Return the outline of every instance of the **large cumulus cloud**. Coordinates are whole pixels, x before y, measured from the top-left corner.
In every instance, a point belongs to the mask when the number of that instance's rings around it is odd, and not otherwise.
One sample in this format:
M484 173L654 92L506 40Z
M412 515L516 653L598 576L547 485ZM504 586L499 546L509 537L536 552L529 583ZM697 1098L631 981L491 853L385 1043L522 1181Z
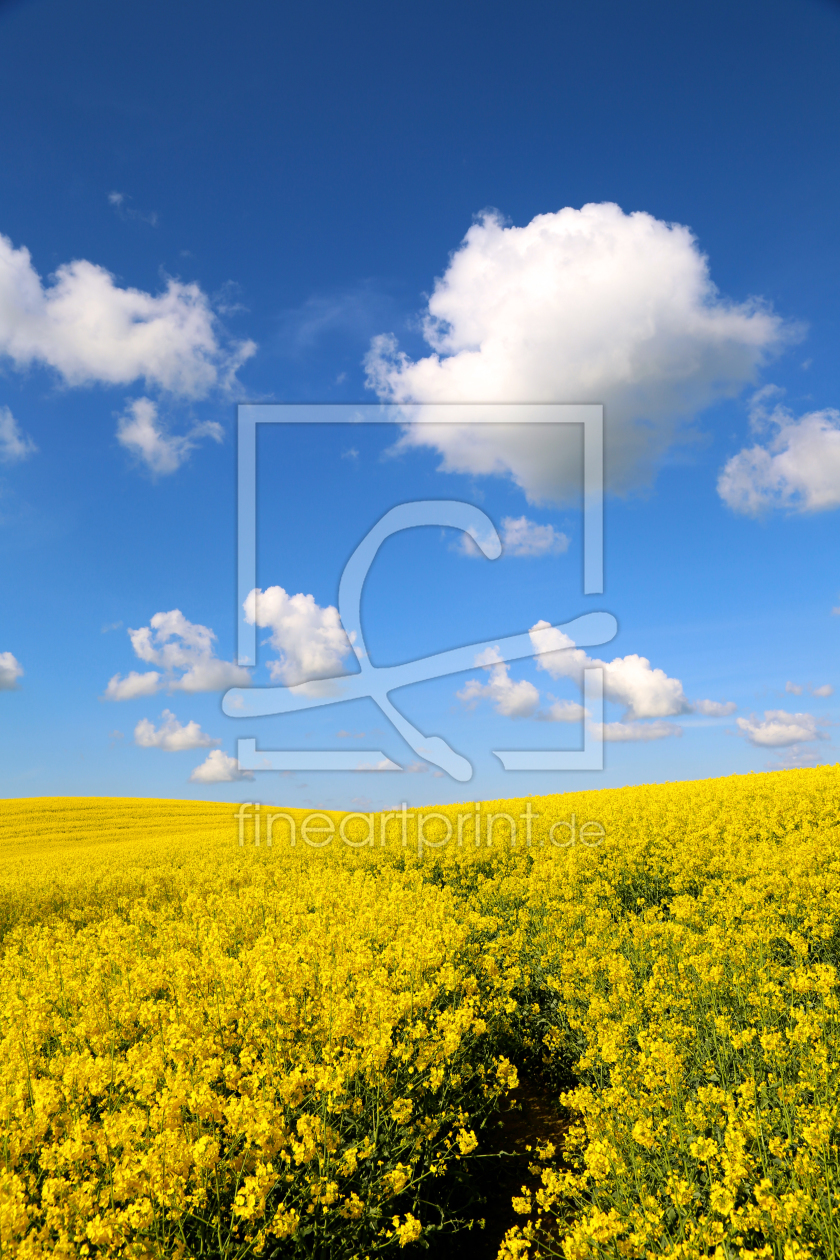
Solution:
M496 212L486 212L469 230L430 297L423 327L431 354L412 362L388 333L374 339L367 360L368 382L383 400L404 404L407 429L403 442L437 448L451 471L510 474L533 502L562 500L580 486L580 437L571 429L558 441L557 430L522 425L529 417L529 406L519 408L516 424L477 429L473 423L485 414L479 406L446 415L458 423L429 428L441 415L431 403L592 402L605 404L607 485L618 493L646 485L682 424L716 400L739 393L773 351L796 332L757 298L739 304L722 297L711 280L707 261L688 227L665 223L644 212L626 214L615 204L592 204L539 215L524 227L507 226Z

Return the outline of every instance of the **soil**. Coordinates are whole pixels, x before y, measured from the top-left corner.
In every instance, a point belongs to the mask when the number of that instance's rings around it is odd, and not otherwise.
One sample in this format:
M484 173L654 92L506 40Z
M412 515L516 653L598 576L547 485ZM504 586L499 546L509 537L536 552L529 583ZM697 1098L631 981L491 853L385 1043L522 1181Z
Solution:
M484 1228L476 1224L472 1229L433 1243L426 1254L442 1260L495 1260L506 1231L524 1219L513 1210L511 1200L525 1186L534 1191L539 1185L539 1179L528 1171L533 1156L525 1148L548 1140L560 1149L569 1123L555 1104L551 1093L538 1078L523 1078L499 1116L497 1127L484 1135L482 1147L488 1154L505 1153L496 1158L481 1161L480 1189L484 1202L475 1209L476 1218L484 1217Z

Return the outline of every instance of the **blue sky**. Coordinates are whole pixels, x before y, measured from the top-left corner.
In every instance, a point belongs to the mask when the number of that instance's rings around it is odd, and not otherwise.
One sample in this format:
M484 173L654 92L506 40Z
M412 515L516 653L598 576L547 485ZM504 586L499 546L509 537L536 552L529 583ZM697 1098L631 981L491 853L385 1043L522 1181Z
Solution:
M121 4L20 0L0 5L0 557L0 789L3 795L135 795L376 807L690 778L837 760L840 575L835 556L840 487L838 66L840 6L821 0L769 3L442 5ZM616 639L587 653L606 667L605 770L598 772L504 772L491 749L580 746L581 659L572 652L422 683L392 697L424 733L440 735L474 764L471 782L457 783L410 750L369 700L246 723L222 713L223 690L245 679L236 661L236 405L244 401L425 404L398 427L291 426L261 442L258 586L265 595L257 685L295 683L353 665L334 610L342 564L380 514L405 498L456 498L478 504L497 525L506 548L497 562L468 555L453 531L418 529L387 541L371 572L363 606L366 642L377 663L393 663L606 609L619 620ZM579 449L535 447L524 424L496 444L424 427L439 402L603 402L606 418L605 591L582 595ZM240 775L235 740L245 734L272 748L377 749L404 770Z

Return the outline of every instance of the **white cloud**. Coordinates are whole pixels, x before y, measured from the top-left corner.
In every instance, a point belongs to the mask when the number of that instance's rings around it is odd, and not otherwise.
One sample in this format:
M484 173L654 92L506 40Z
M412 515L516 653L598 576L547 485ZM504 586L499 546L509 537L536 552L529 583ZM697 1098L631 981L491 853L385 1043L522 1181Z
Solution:
M441 419L431 403L596 401L605 404L607 485L620 492L651 483L657 463L676 436L679 424L720 398L738 395L770 354L797 333L758 300L737 304L722 298L710 279L707 261L687 227L664 223L643 212L626 214L615 204L591 204L540 215L523 227L505 226L497 214L487 211L471 228L432 292L423 331L432 353L413 363L390 335L375 337L366 361L369 384L381 398L403 404L409 426L402 443L435 447L444 457L444 468L464 473L509 473L532 502L560 500L580 487L579 434L571 429L560 441L553 427L512 424L477 429L470 421L481 419L481 408L454 414L459 422L429 430L425 422ZM517 419L527 421L530 409L523 405Z
M214 749L208 755L205 761L193 770L190 776L190 781L198 783L211 783L230 782L254 778L253 772L240 770L238 760L219 749Z
M707 699L695 701L691 707L695 712L706 716L719 717L729 716L736 711L738 705L734 702L719 702Z
M812 684L808 684L807 690L816 697L824 698L832 696L835 688L830 684L824 684L815 688ZM786 692L797 696L801 695L805 689L802 685L796 684L791 681L786 681L785 688Z
M610 729L626 729L630 734L605 735L605 738L643 739L660 738L679 729L663 723L640 727L641 732L662 728L662 734L636 734L637 719L663 718L693 711L679 680L667 676L663 670L652 668L648 659L634 654L608 662L589 657L584 650L576 648L569 637L545 621L540 621L529 631L537 666L555 678L569 678L582 687L584 669L599 668L603 669L605 698L625 706L628 722L607 724ZM456 695L469 708L486 698L500 715L512 717L534 717L544 721L579 721L586 712L581 705L566 700L556 701L544 710L539 710L540 696L538 689L526 680L515 682L509 677L509 667L499 660L498 649L490 648L475 661L491 674L487 684L471 678ZM714 705L709 701L700 704Z
M608 662L588 657L584 650L576 648L570 638L545 621L539 621L529 632L536 656L537 667L546 671L554 678L567 677L582 685L584 669L601 667L604 672L604 694L607 699L625 705L627 719L663 718L689 712L691 707L684 694L682 684L678 679L668 677L661 668L652 668L648 659L634 654Z
M778 769L811 768L823 763L824 757L819 751L810 746L804 746L800 744L796 744L775 755L774 762L767 763L767 769Z
M523 516L519 518L504 517L502 523L502 541L504 553L516 556L532 556L564 553L569 547L569 537L548 524L540 525Z
M223 440L224 432L221 425L214 421L207 421L194 425L186 435L170 435L159 421L157 407L153 401L144 396L129 403L126 414L119 418L117 440L147 466L152 473L159 475L167 475L175 472L188 457L201 438L209 437L218 442Z
M357 771L384 771L401 770L402 767L388 758L381 758L377 763L360 762L353 768Z
M142 673L131 671L124 679L117 673L109 681L103 698L115 701L128 700L155 694L161 685L161 675L154 671Z
M754 396L750 414L753 429L775 431L766 445L757 444L740 452L728 460L718 479L718 492L725 503L733 510L747 515L755 515L770 508L784 508L804 512L827 510L840 506L840 412L832 408L806 413L797 420L788 408L778 404L770 411L766 406L767 400L782 393L776 386L767 386Z
M8 407L2 406L0 410L0 463L14 463L23 461L36 452L38 448L30 438L22 432L18 423Z
M269 667L272 678L286 685L292 685L315 679L334 678L345 673L342 663L351 651L351 644L341 624L337 609L333 606L319 607L313 596L300 593L291 596L279 585L264 590L255 589L247 596L244 606L247 622L271 629L270 643L279 654L279 659L270 663Z
M169 280L164 292L154 295L137 289L120 287L108 270L82 259L61 265L46 286L33 266L27 248L15 248L9 239L0 235L0 352L21 369L37 363L54 369L68 385L104 384L123 385L141 379L164 390L188 397L199 397L231 381L236 370L256 349L251 341L225 347L209 300L197 284Z
M135 744L142 747L162 749L166 751L181 751L210 746L221 743L220 739L213 739L203 732L199 724L193 720L183 726L169 709L165 709L162 714L162 723L158 729L147 719L142 719L137 723L134 733Z
M230 687L250 686L251 678L248 670L235 664L216 658L214 650L215 633L207 627L189 622L178 609L154 614L148 627L128 631L135 654L142 661L157 666L158 670L141 673L133 671L125 678L115 675L109 681L104 698L111 700L125 700L152 694L164 688L192 693L223 690Z
M616 721L602 724L600 728L603 740L607 742L635 742L656 740L669 737L682 735L682 728L672 723L664 721L655 721L646 723L637 721L625 722ZM593 723L590 729L597 735L599 731L599 724Z
M824 732L818 729L816 718L812 714L802 713L789 713L783 710L766 710L763 720L754 715L749 718L736 718L738 726L749 742L757 746L768 747L780 747L827 738Z
M523 516L518 518L506 517L502 520L501 538L503 553L507 555L529 557L564 553L568 548L570 540L566 534L556 530L551 524L538 524ZM461 533L459 541L460 550L473 557L481 557L483 553L468 533Z
M24 671L21 665L10 651L0 652L0 690L12 690L17 689L18 679L23 675Z
M670 678L661 668L652 668L648 659L635 654L606 663L604 669L604 685L607 698L627 706L628 715L638 718L666 717L690 711L690 707L684 695L681 682L675 678Z
M499 661L497 649L490 649L478 663L489 671L490 679L485 685L476 679L468 680L463 689L455 694L467 707L474 708L481 699L488 699L494 706L497 713L507 717L533 717L539 706L540 699L539 690L526 680L516 682L509 678L509 665Z
M575 702L567 700L554 701L546 710L541 711L535 715L541 720L555 722L577 722L587 715L588 711L581 705Z

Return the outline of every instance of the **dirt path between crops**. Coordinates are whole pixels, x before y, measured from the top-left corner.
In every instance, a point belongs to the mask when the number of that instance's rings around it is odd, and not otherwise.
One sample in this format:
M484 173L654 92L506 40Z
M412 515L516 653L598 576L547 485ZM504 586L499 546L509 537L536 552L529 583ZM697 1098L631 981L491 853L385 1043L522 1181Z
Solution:
M562 1118L545 1087L537 1079L523 1079L511 1096L508 1107L501 1113L499 1127L493 1135L489 1151L513 1152L512 1156L486 1162L491 1170L487 1178L487 1202L481 1211L485 1219L485 1227L458 1234L432 1250L433 1254L446 1260L450 1257L460 1260L496 1260L498 1250L508 1229L525 1219L512 1210L511 1200L525 1186L532 1190L538 1188L540 1179L529 1172L531 1157L525 1148L530 1145L533 1149L539 1142L551 1141L559 1148L562 1144L569 1122Z

